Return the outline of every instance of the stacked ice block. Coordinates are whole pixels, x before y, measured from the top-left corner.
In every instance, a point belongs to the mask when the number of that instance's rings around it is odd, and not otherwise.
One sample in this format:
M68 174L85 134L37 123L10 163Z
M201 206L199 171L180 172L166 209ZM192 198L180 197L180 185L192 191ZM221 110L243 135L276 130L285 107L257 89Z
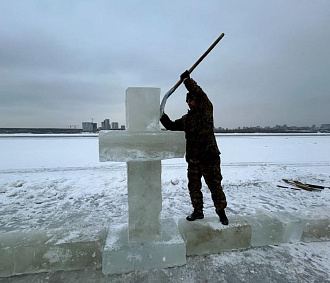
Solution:
M230 250L246 249L250 247L251 243L251 226L248 222L237 217L230 219L231 224L227 226L223 226L219 221L219 217L207 217L200 221L189 222L185 219L180 219L178 224L180 232L185 240L186 245L187 255L193 255L212 254Z
M193 222L188 222L184 218L179 220L179 229L186 243L187 255L197 255L217 253L227 250L245 249L250 247L254 247L270 245L277 245L283 243L303 241L307 242L320 241L326 241L330 240L330 220L328 216L330 213L330 208L321 208L311 213L299 213L277 212L272 213L263 211L259 211L253 215L232 216L228 216L230 224L227 226L222 226L217 217L207 217L202 220L198 220Z
M113 233L109 233L103 253L103 263L102 270L104 274L114 274L137 270L144 270L152 268L160 268L184 265L186 262L186 248L181 236L173 219L168 219L164 220L161 220L161 237L157 240L138 242L132 242L127 239L127 225L123 225Z
M99 147L100 161L127 161L128 191L128 204L129 214L128 225L121 228L110 229L103 255L103 273L108 274L124 272L140 269L169 267L186 263L186 253L184 241L179 234L175 223L172 219L160 220L160 214L162 207L161 182L161 160L176 157L183 157L185 152L185 140L183 132L165 132L160 130L159 121L160 88L128 88L126 92L126 131L102 131L99 135Z
M260 211L253 215L229 216L230 225L226 226L222 225L217 217L210 217L190 223L183 218L179 220L179 233L175 222L171 219L158 221L147 219L155 227L160 227L160 231L153 229L150 234L139 234L139 231L132 232L132 238L128 239L129 225L118 225L111 227L108 232L102 227L91 227L78 230L58 229L53 229L46 231L37 231L11 232L0 234L0 277L6 277L14 275L62 270L70 270L102 267L105 274L119 273L134 270L153 268L163 268L169 265L185 265L185 255L198 255L219 253L223 251L245 249L251 246L259 246L301 241L307 242L322 241L330 241L330 235L329 206L308 211L294 213L282 212L276 212L272 213Z
M75 270L87 268L100 268L102 264L102 251L104 246L106 235L106 229L102 227L91 227L77 230L61 229L53 229L45 231L36 231L38 230L19 232L11 232L0 235L0 277L4 277L21 274L45 272L61 270Z

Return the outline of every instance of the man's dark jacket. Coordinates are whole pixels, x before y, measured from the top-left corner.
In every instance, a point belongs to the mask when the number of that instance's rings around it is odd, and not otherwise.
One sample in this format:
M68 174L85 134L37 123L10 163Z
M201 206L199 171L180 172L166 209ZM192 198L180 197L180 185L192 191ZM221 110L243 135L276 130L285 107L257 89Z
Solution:
M186 143L186 161L194 163L206 163L218 159L220 152L218 148L214 134L213 105L201 87L192 79L188 78L184 82L187 89L197 104L197 106L187 112L189 113L174 121L171 121L165 113L160 120L166 129L174 131L185 131Z

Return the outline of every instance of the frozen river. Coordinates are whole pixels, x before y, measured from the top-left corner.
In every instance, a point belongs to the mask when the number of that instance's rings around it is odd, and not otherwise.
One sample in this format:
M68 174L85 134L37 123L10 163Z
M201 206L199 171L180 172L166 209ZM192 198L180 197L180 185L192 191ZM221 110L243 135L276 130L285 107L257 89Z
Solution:
M65 135L0 135L0 153L1 159L0 166L0 170L7 170L39 168L74 167L96 167L103 166L106 164L98 162L98 137L94 135L85 136ZM256 134L248 135L221 135L217 134L217 141L221 152L222 164L245 163L250 163L311 164L330 164L330 135L269 135L260 135ZM164 161L164 163L181 163L185 160L172 160Z
M57 228L67 228L75 231L85 227L114 227L128 222L126 163L99 163L98 158L98 137L94 135L82 136L72 136L0 135L0 234L34 230L47 230ZM254 214L261 210L268 212L291 212L306 213L315 210L319 211L330 207L330 189L313 192L280 188L276 185L284 185L282 179L298 180L302 182L330 186L330 135L256 135L217 135L222 161L223 186L228 200L227 213L229 220L235 215ZM242 277L246 282L264 282L265 275L272 282L325 282L329 277L329 242L274 246L240 252L223 253L206 257L189 257L187 266L171 270L176 278L182 278L183 282L190 282L191 276L207 278L211 276L216 283L221 276L232 278ZM173 218L176 222L192 210L187 186L187 165L183 158L162 161L162 207L161 218ZM92 273L67 275L71 282L90 282L91 277L99 278L98 282L107 282L99 271ZM208 216L215 216L213 204L207 186L203 182L204 204L204 213ZM53 282L59 282L56 274L46 275L43 282L48 282L49 277L53 278ZM169 270L159 270L156 276L162 276ZM128 282L124 276L115 282ZM31 283L37 277L30 275ZM127 274L133 278L140 274ZM207 271L207 275L200 275ZM79 281L86 277L86 281Z
M113 162L99 163L98 158L98 139L97 135L79 136L47 136L25 135L8 136L2 135L0 139L0 215L0 230L9 230L78 225L96 222L106 226L110 222L127 223L127 211L126 164ZM298 180L302 182L330 186L330 135L256 135L217 135L217 140L221 151L223 184L227 197L229 214L250 214L262 209L269 211L293 211L322 206L329 206L330 200L329 190L314 193L284 189L279 189L276 185L284 185L282 179ZM163 203L162 218L173 217L178 219L191 210L189 195L187 188L187 165L184 158L162 160L162 181ZM203 190L205 197L205 213L214 215L213 205L207 187L203 182ZM72 218L77 220L72 224Z

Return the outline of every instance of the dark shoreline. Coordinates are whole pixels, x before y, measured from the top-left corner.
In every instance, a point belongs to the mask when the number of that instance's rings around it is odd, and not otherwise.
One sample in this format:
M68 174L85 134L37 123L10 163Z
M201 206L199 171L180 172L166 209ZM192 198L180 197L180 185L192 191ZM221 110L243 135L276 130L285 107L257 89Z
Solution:
M250 134L293 134L293 135L298 134L318 134L322 135L326 134L330 134L330 131L324 130L279 130L275 129L271 130L267 129L244 129L224 130L214 129L215 134L241 134L245 135ZM58 128L0 128L0 134L87 134L81 129ZM120 130L119 128L115 131ZM98 132L93 133L97 134Z

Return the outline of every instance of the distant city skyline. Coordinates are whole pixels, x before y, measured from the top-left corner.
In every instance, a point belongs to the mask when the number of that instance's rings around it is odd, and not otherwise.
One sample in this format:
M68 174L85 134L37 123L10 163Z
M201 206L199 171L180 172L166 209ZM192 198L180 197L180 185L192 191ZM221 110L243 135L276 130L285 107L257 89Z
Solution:
M329 123L330 87L329 73L330 65L330 16L330 1L285 0L271 1L256 0L252 2L242 1L195 0L169 1L109 1L105 0L85 1L55 1L31 0L19 1L1 0L0 5L0 127L47 127L66 128L93 119L99 123L109 116L120 125L125 125L125 92L128 87L161 87L161 98L179 79L181 73L192 66L221 33L225 33L224 38L194 71L191 75L208 95L214 106L214 123L216 127L233 128L258 125L262 127L283 124L302 126ZM185 102L186 90L182 84L166 103L165 111L172 120L177 119L186 113L188 108Z
M214 130L215 133L223 133L228 134L232 133L245 134L254 133L277 134L312 134L310 133L318 134L320 133L328 135L330 134L330 123L328 124L323 124L319 127L315 125L302 127L286 125L277 125L273 127L268 126L264 127L257 126L253 127L247 127L229 128L215 127ZM92 133L96 133L101 130L124 130L126 129L124 125L118 126L117 122L109 128L105 128L103 123L101 127L97 127L97 123L91 122L82 122L82 128L70 127L70 129L66 128L0 128L0 134L19 134L23 133L38 134L75 134ZM166 130L163 127L162 130Z
M310 125L305 125L301 126L286 124L278 125L280 124L262 126L258 125L258 124L250 126L240 126L229 128L231 127L226 127L214 125L215 130L216 129L229 129L231 130L249 128L285 128L285 127L292 128L313 128L317 129L324 128L330 129L330 123L323 123L319 125L312 124ZM109 128L103 126L104 121L99 122L93 120L89 121L82 121L80 124L76 125L70 125L63 127L53 127L49 126L41 127L0 127L1 128L61 128L66 129L64 128L75 129L81 129L83 128L82 124L86 123L90 123L96 124L98 129L119 129L124 127L125 129L126 125L125 124L121 124L115 121L111 122L110 118L105 120L109 120L110 122ZM160 123L161 127L163 126ZM116 125L116 127L112 126Z

